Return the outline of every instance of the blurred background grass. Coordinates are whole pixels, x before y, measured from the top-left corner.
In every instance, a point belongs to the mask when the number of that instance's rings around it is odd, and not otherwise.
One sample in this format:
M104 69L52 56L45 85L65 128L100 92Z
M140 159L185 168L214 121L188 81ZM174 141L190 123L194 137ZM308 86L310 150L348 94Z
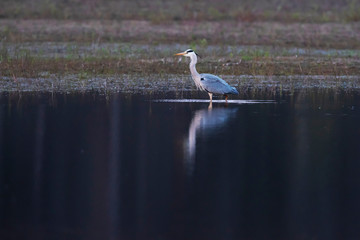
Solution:
M0 0L0 75L11 76L40 77L44 72L53 74L66 73L96 74L170 73L174 74L187 73L186 61L180 64L176 62L178 58L173 58L173 53L189 48L196 50L202 57L199 69L203 72L234 75L246 74L253 75L313 75L358 76L360 72L360 0L292 0L244 0L240 1L226 0L210 0L206 1L188 0L125 0L121 1L109 0Z
M349 22L360 21L360 1L356 0L285 0L244 0L240 1L226 0L210 0L206 1L188 0L124 0L120 1L110 0L2 0L0 11L0 18L31 19L95 19L118 20L147 20L156 23L161 23L169 21L194 20L199 21L216 21L223 20L246 21L276 21L299 22Z

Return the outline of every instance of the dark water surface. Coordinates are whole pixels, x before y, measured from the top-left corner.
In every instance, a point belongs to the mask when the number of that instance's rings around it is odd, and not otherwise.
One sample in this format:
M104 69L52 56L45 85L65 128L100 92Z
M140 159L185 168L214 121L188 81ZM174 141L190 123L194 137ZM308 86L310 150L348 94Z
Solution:
M291 94L275 95L266 93L246 94L238 99L249 100L276 100L267 102L215 103L210 111L206 102L154 102L155 99L176 99L175 94L169 93L165 95L117 94L106 96L91 93L75 95L4 94L0 98L0 239L360 239L360 95L356 92L343 92L327 90L307 90ZM206 98L206 95L184 93L184 98Z

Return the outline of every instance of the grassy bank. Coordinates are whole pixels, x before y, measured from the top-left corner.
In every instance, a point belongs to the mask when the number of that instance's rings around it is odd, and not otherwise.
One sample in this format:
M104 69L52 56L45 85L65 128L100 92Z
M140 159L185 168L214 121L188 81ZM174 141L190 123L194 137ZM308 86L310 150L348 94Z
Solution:
M188 65L188 59L172 56L177 52L181 51L189 47L188 45L168 44L148 45L150 44L108 43L99 44L69 43L26 43L13 44L8 43L0 45L0 71L2 76L28 77L32 78L43 77L44 73L61 75L68 74L78 74L85 76L124 74L189 74ZM263 75L268 76L315 75L351 76L360 74L360 50L327 50L261 46L238 46L196 45L190 46L197 50L201 57L197 66L200 72L208 72L220 75Z

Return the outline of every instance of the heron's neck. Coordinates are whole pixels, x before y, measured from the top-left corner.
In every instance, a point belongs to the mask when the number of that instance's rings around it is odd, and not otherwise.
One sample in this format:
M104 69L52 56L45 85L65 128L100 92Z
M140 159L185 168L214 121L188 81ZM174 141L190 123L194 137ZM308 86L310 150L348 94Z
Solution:
M198 78L200 81L200 77L201 78L199 73L197 72L196 68L195 64L196 66L197 61L197 57L195 54L191 56L190 69L192 77L194 80L195 82Z

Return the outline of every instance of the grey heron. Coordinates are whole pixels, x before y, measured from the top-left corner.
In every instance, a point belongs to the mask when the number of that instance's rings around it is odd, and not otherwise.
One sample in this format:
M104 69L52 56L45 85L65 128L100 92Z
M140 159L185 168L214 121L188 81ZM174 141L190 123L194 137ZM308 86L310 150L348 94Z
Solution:
M232 87L222 79L220 77L210 74L199 74L197 71L195 66L197 62L197 54L191 49L189 49L185 51L180 53L174 54L177 56L183 56L190 57L191 61L190 62L190 70L192 78L194 81L197 88L208 93L210 98L210 103L212 103L212 98L213 94L220 94L225 96L225 99L227 103L228 95L231 94L239 94L236 88Z

